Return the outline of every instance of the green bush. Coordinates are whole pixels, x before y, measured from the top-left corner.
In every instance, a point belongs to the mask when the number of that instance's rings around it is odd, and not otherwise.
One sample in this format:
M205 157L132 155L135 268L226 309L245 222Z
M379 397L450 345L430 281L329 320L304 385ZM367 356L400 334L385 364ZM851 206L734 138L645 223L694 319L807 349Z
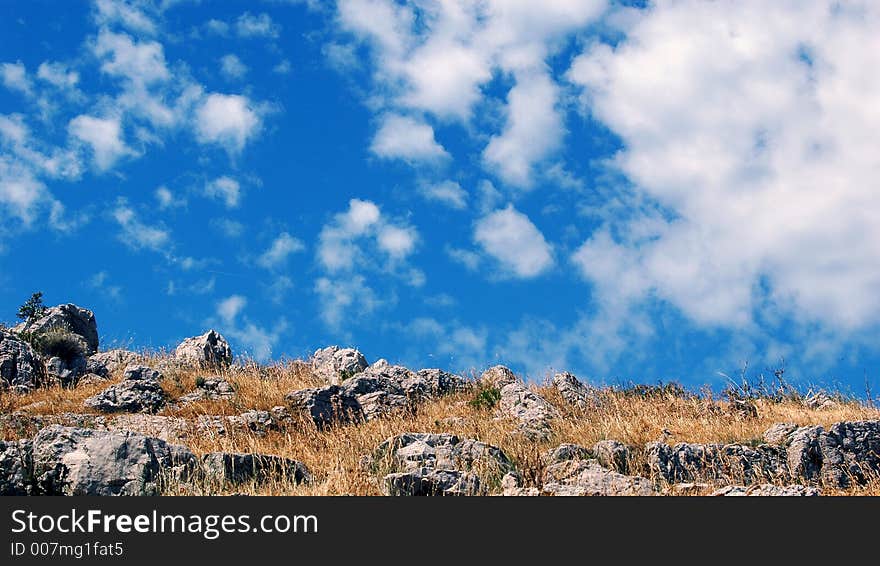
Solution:
M42 297L42 292L37 292L32 294L30 298L25 303L18 308L17 317L28 322L40 317L45 313L46 308L43 304Z
M83 338L78 335L61 328L56 328L38 333L30 333L26 338L35 350L44 357L48 358L57 357L65 361L69 362L77 358L85 356L88 350L87 344Z
M469 402L470 406L477 409L490 409L495 407L501 399L501 393L499 389L489 386L482 386L476 393L473 398Z

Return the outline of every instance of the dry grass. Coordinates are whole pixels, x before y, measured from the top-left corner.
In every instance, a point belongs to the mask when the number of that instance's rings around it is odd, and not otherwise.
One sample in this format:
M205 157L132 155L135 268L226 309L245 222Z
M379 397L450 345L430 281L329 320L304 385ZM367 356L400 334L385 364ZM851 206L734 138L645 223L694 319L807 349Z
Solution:
M596 407L579 411L564 402L553 387L535 386L538 391L562 411L563 417L554 421L554 434L547 441L533 442L512 431L516 428L508 421L496 418L493 409L477 409L470 404L473 393L459 393L417 407L415 413L386 418L357 425L336 426L319 432L310 421L303 420L281 432L270 432L262 435L230 429L224 434L198 434L181 441L197 454L219 451L267 453L303 461L317 480L307 487L284 484L236 487L233 491L221 486L169 487L169 493L224 493L229 491L264 494L341 495L379 495L377 479L362 468L361 458L390 436L405 432L447 432L499 446L524 474L527 486L536 484L543 473L541 453L566 441L589 447L601 439L614 439L639 447L669 431L668 442L757 443L768 426L778 422L828 426L838 421L880 419L880 411L856 402L844 402L828 410L811 410L795 399L776 400L756 399L757 417L742 417L728 410L727 404L704 396L634 395L613 388L603 389ZM194 419L200 415L236 415L251 409L267 410L284 404L284 395L293 390L322 385L300 361L289 361L266 367L247 365L218 372L165 368L162 386L173 400L195 389L197 378L218 375L235 385L236 397L229 401L213 401L166 409L159 414ZM82 400L106 387L108 383L72 389L49 388L22 395L0 393L0 414L61 415L65 413L87 413ZM849 491L845 494L880 495L880 481ZM0 424L0 436L11 440L22 433L6 424ZM160 368L165 358L159 355L148 363ZM635 467L641 466L636 455Z

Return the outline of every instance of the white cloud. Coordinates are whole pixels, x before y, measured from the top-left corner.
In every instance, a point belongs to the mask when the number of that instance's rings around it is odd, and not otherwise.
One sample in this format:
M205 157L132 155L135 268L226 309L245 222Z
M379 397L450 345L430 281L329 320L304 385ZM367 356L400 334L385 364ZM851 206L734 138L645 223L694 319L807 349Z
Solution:
M275 74L286 75L290 74L292 70L292 66L289 60L284 59L274 66L272 70Z
M86 115L80 115L71 120L67 127L70 135L90 146L96 167L103 172L113 166L118 159L127 156L134 155L134 151L126 145L122 137L122 130L119 118L113 117L102 118Z
M229 31L229 24L223 21L212 18L204 24L205 27L208 31L217 35L224 36L228 35Z
M468 195L466 191L457 182L448 180L438 183L425 185L421 187L421 192L427 199L439 202L451 208L460 210L466 208Z
M249 38L255 37L278 38L280 34L280 26L274 22L268 14L262 13L256 15L246 12L236 20L236 30L239 36Z
M662 2L629 18L626 39L613 48L597 42L575 61L567 76L583 89L583 103L593 119L601 120L619 136L625 146L614 162L642 195L666 212L663 216L639 209L630 218L613 220L587 240L575 256L585 277L606 289L604 300L658 296L701 325L746 329L755 323L757 313L780 312L805 325L818 323L847 332L874 326L880 314L880 205L874 189L880 164L880 118L875 101L880 97L880 80L864 70L880 67L880 6L873 2L714 2ZM609 274L601 266L608 266L628 282L620 287L605 284Z
M24 65L20 60L15 63L4 63L0 64L0 78L7 89L19 92L26 95L31 94L32 85L30 80L27 75L26 69Z
M221 320L227 324L232 324L243 310L247 304L247 299L240 295L233 295L222 300L217 306L217 313Z
M427 349L427 354L433 357L440 356L449 356L454 368L469 369L483 367L488 360L488 330L484 327L472 327L461 324L457 321L443 322L427 317L418 317L402 327L403 331L414 338L416 343L420 341L427 342L426 346L417 346L418 351Z
M404 261L414 250L418 236L415 229L406 225L394 224L384 217L375 203L358 199L350 199L348 210L335 216L332 222L324 226L319 236L319 243L317 253L318 259L323 268L329 272L350 271L373 261L364 245L373 244L393 265Z
M159 186L154 193L160 210L166 210L172 208L184 207L187 203L186 199L182 197L177 197L167 186Z
M94 17L96 22L103 26L117 24L134 31L153 35L156 31L156 26L151 17L146 14L143 9L149 5L145 3L121 0L96 0L94 5L96 9Z
M213 219L211 223L214 227L227 237L232 238L240 237L245 232L245 226L241 222L226 218Z
M27 225L32 222L39 206L50 197L44 183L34 176L33 171L22 163L7 156L0 154L0 204L3 210L10 213Z
M39 65L37 72L37 77L47 82L60 89L75 89L80 77L78 72L69 69L65 63L45 61Z
M241 151L249 140L254 138L261 128L261 120L259 114L249 99L241 95L227 95L214 93L205 97L196 110L196 131L199 141L203 143L215 143L226 147L228 151L236 153Z
M510 185L527 188L532 185L532 168L536 163L549 156L561 145L564 128L562 119L555 107L558 95L558 88L545 71L517 74L517 84L509 91L507 109L507 123L503 132L499 135L493 137L483 153L483 157L491 169L496 170L500 178Z
M445 249L445 253L454 261L462 265L470 271L475 271L479 268L482 258L478 253L465 249L448 246Z
M221 200L227 208L235 208L239 206L241 195L241 184L236 180L228 176L222 176L207 183L205 189L205 195L211 198Z
M325 324L332 328L339 328L345 323L350 323L375 311L382 303L371 288L366 285L364 276L357 275L343 279L333 279L322 277L317 280L314 288L321 304L321 317Z
M482 247L483 251L499 261L505 271L514 276L521 278L533 278L547 271L554 263L551 247L546 241L543 235L527 216L514 209L511 204L505 208L495 211L482 218L477 222L474 232L474 241Z
M372 141L370 149L377 156L390 159L401 159L411 162L434 161L448 157L447 151L435 140L433 128L428 124L411 117L393 114L383 116L381 125Z
M141 87L168 80L170 76L165 60L163 47L160 43L153 41L136 42L132 37L126 34L118 34L102 29L93 48L95 55L103 60L101 67L102 72L112 76L122 77Z
M241 79L247 74L248 68L235 54L227 54L220 58L221 67L221 71L226 78L231 79Z
M283 232L275 238L270 246L257 260L258 265L267 269L273 269L282 265L290 255L304 250L305 246L302 241L292 236L288 232Z
M127 245L135 249L144 248L165 253L171 242L170 233L163 228L147 224L141 221L134 209L129 206L126 200L121 198L111 212L112 217L121 228L120 239Z

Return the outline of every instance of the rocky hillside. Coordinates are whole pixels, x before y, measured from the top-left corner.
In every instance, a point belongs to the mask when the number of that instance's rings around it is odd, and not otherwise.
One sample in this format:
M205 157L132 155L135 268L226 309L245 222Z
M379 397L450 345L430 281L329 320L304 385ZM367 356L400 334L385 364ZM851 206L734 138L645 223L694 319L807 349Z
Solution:
M381 359L370 363L359 350L334 346L319 350L309 359L265 365L235 359L226 339L213 330L185 340L171 354L101 350L93 312L71 304L46 309L17 326L0 332L0 495L283 494L360 495L756 495L880 494L880 410L826 393L805 397L794 393L731 396L723 400L669 386L594 388L568 373L560 373L540 384L528 384L501 365L467 377L436 369L409 369Z

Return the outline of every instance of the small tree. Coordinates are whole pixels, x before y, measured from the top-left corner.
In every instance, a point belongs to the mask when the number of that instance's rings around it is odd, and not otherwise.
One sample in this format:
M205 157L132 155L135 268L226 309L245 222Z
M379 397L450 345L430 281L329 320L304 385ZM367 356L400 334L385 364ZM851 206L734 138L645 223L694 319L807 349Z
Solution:
M19 307L17 317L29 322L43 315L46 310L42 300L42 292L34 292L31 296L24 304Z

